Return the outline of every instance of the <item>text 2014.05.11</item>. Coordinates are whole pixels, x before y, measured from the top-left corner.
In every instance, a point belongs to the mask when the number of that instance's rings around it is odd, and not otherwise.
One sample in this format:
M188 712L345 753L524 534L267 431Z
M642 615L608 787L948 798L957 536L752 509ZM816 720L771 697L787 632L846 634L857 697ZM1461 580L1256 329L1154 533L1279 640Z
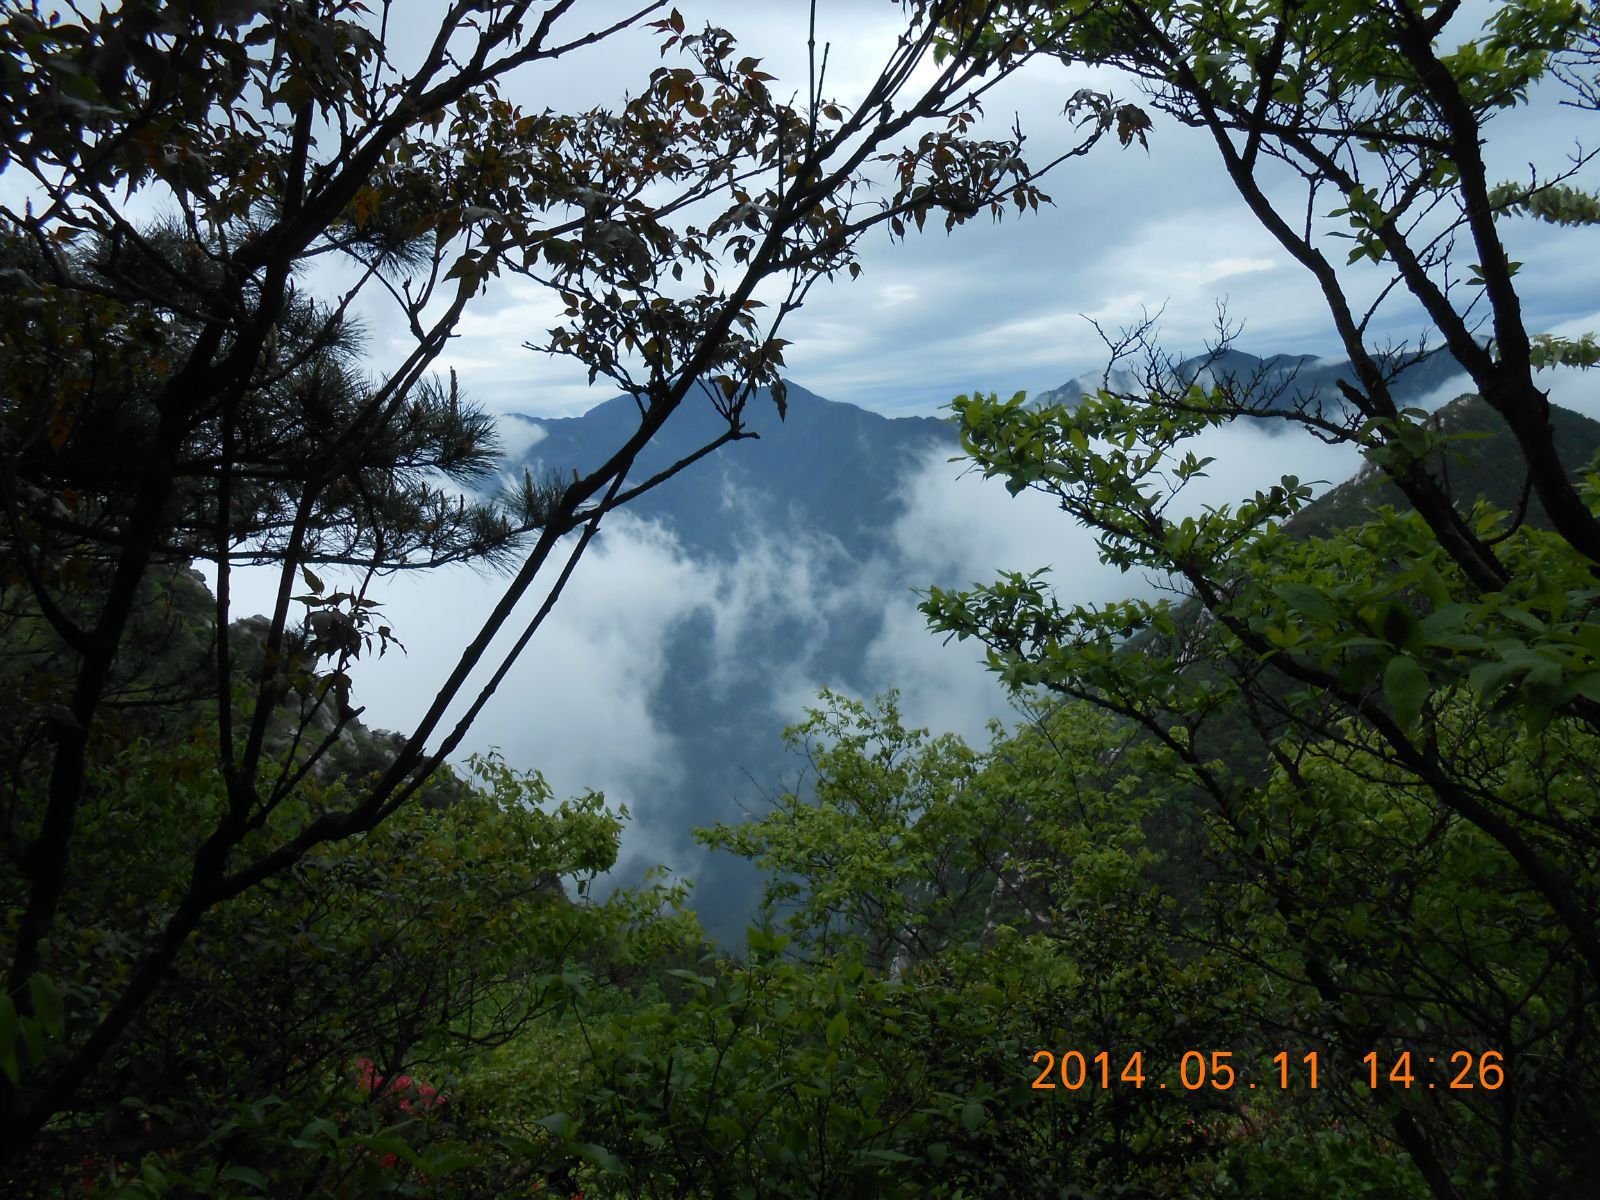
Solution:
M1127 1053L1040 1050L1032 1056L1034 1090L1069 1090L1122 1087L1187 1090L1274 1087L1317 1089L1322 1081L1320 1056L1315 1050L1299 1056L1283 1050L1272 1056L1263 1071L1253 1070L1230 1050L1187 1050L1174 1065L1175 1070L1147 1069L1143 1051ZM1374 1089L1386 1087L1458 1090L1497 1090L1504 1082L1503 1054L1493 1050L1478 1052L1463 1050L1431 1055L1406 1050L1387 1053L1370 1052L1363 1057L1359 1081Z

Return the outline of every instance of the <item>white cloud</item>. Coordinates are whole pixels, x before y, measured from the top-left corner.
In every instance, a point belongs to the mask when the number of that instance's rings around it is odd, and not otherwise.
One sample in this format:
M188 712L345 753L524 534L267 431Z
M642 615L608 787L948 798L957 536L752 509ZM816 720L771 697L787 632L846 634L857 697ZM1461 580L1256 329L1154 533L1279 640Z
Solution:
M509 414L500 414L495 422L503 457L506 462L515 463L523 461L531 449L548 436L546 428L532 420Z
M660 862L683 874L709 880L705 897L716 909L743 903L748 882L689 843L687 827L762 809L766 793L795 783L776 762L778 728L799 720L822 686L867 693L898 687L907 721L984 742L987 721L1013 719L1005 692L984 666L977 643L943 642L927 630L912 588L990 583L999 571L1051 567L1050 583L1066 602L1100 602L1153 590L1152 581L1101 564L1091 535L1041 495L1009 496L999 480L986 481L932 451L904 480L905 511L892 528L893 553L878 563L848 564L839 545L820 535L752 533L731 561L696 561L660 526L621 513L609 519L548 620L475 724L460 753L499 746L513 766L542 769L559 795L596 787L631 810L618 878L635 878L642 867ZM393 577L373 589L408 652L357 664L355 694L371 727L410 730L505 586L503 578L450 569ZM1240 424L1204 435L1195 450L1218 458L1209 475L1186 490L1179 509L1233 501L1284 473L1337 480L1347 476L1354 460L1307 438ZM694 731L692 743L674 731L673 697L737 697L739 728ZM882 627L845 680L827 654L836 630L868 613L881 614ZM276 580L259 570L235 576L236 613L266 608ZM752 653L778 628L786 640L771 657ZM522 601L522 620L538 606L537 591ZM684 678L686 664L701 664L701 677ZM735 497L726 519L742 524ZM737 768L755 764L756 775L744 780Z
M1044 496L1030 490L1012 498L998 479L985 480L934 452L917 469L907 484L907 509L893 531L906 575L925 586L961 587L992 582L1002 572L1049 568L1048 581L1062 603L1103 603L1135 595L1154 595L1156 582L1137 573L1127 574L1100 561L1093 534ZM1006 696L982 663L984 649L974 642L942 641L928 631L913 594L884 595L885 624L866 656L871 673L902 690L902 707L910 721L980 740L987 720L1010 716ZM1194 479L1172 504L1173 515L1195 514L1208 507L1234 503L1285 475L1296 475L1320 492L1350 476L1361 462L1350 447L1329 447L1297 430L1237 422L1199 436L1189 448L1216 459L1205 476Z
M1429 392L1413 401L1410 406L1424 409L1431 412L1447 404L1465 393L1473 392L1475 387L1470 377L1464 371L1453 376Z
M1259 257L1255 258L1236 257L1222 259L1206 264L1202 271L1202 275L1214 281L1233 276L1250 274L1278 269L1282 265L1280 261L1270 258Z
M1557 405L1574 410L1593 419L1600 420L1600 378L1593 369L1559 367L1538 373L1535 381L1547 390L1550 400Z
M478 718L455 757L497 746L513 766L542 770L559 795L595 788L631 810L623 848L631 868L664 861L680 872L693 872L702 856L686 843L689 823L734 815L722 809L729 797L706 797L703 810L690 815L665 799L693 773L705 770L706 736L693 748L675 738L662 704L691 695L727 696L757 680L763 703L745 717L770 729L770 745L713 744L727 762L769 760L778 747L777 729L798 719L822 686L840 686L822 665L833 625L875 609L888 589L885 566L849 571L836 544L821 536L752 537L732 561L694 561L662 526L616 513L593 544L549 617ZM400 575L377 583L371 591L406 650L356 663L354 695L367 726L411 731L506 587L507 579L459 567ZM535 587L491 649L429 744L435 744L468 704L543 597ZM233 588L237 616L269 608L277 579L270 571L235 572ZM694 660L706 662L706 675L692 679L670 676L673 642L691 622L707 631ZM788 638L775 662L753 658L749 650L780 625Z

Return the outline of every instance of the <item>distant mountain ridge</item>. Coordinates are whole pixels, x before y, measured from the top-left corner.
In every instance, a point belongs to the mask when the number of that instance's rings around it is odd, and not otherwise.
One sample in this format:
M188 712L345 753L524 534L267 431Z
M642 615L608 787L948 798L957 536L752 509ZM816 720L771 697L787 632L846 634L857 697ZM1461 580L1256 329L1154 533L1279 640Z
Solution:
M1231 348L1212 354L1195 356L1175 364L1164 382L1184 389L1196 383L1208 390L1229 379L1245 386L1253 396L1270 399L1270 409L1287 409L1298 399L1319 400L1330 406L1342 406L1339 382L1356 383L1356 375L1348 360L1331 360L1309 355L1273 355L1263 358ZM1471 389L1462 367L1447 354L1434 353L1403 368L1390 386L1396 400L1403 406L1416 404L1458 378L1461 392ZM1118 393L1145 395L1143 381L1135 371L1117 367L1107 373L1078 375L1061 385L1031 397L1037 406L1063 403L1071 407L1103 388Z
M629 507L636 515L663 520L692 552L732 553L743 522L730 516L730 505L748 507L748 519L761 526L782 526L789 518L839 539L845 546L881 549L884 530L898 512L895 485L903 471L935 448L956 451L957 436L949 420L923 416L892 417L824 398L793 382L788 384L786 420L781 420L766 388L748 405L746 423L758 437L728 445ZM1227 379L1252 384L1256 395L1277 397L1272 406L1283 407L1297 397L1315 396L1341 404L1338 381L1354 382L1354 372L1347 361L1283 354L1262 357L1230 349L1184 360L1172 369L1174 383L1212 386ZM632 430L638 415L633 398L619 395L574 418L550 418L513 414L506 418L535 428L540 436L522 458L506 465L518 475L523 467L566 476L598 466ZM717 437L726 427L709 403L691 396L639 456L629 482L647 479ZM1416 404L1458 378L1463 392L1470 386L1456 361L1437 353L1405 368L1391 387L1401 404ZM1106 376L1084 373L1030 398L1033 404L1075 403L1102 388L1141 394L1140 380L1130 371L1116 368Z
M794 591L763 602L758 618L741 625L735 663L719 655L718 622L739 596L707 595L705 605L668 627L662 681L647 697L651 717L686 767L680 783L651 785L651 814L675 825L686 844L689 827L736 819L795 771L780 731L803 717L792 689L806 680L869 696L895 682L875 675L867 659L884 626L884 596L929 583L904 564L895 539L911 476L932 457L949 458L959 449L952 423L932 417L890 417L826 399L790 382L783 421L765 389L747 407L747 426L759 436L724 446L626 506L631 516L659 523L705 580L733 587L763 573L789 587L782 563L796 564ZM620 395L575 418L512 417L538 430L538 439L507 469L567 477L600 465L633 430L639 416L634 398ZM697 871L695 901L708 928L730 944L741 944L744 924L752 917L756 883L749 864L719 855ZM707 399L691 395L638 457L628 482L642 482L714 440L727 426ZM686 845L679 859L694 861Z

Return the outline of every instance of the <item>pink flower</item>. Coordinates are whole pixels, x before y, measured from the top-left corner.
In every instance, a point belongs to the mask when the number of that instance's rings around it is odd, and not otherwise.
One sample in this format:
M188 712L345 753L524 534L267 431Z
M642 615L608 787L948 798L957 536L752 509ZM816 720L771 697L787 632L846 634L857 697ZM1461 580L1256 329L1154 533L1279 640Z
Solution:
M394 1098L402 1111L410 1114L414 1100L419 1108L427 1109L443 1102L448 1098L440 1095L435 1087L415 1080L409 1075L398 1075L386 1081L370 1058L361 1057L356 1060L358 1088L365 1094L375 1093L381 1097Z

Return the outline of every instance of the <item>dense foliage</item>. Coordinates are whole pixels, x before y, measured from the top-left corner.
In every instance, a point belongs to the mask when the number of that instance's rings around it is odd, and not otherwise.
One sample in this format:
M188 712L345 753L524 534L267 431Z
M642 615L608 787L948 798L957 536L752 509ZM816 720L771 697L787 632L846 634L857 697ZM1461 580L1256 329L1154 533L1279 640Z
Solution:
M1539 368L1594 363L1594 342L1527 330L1501 227L1522 218L1592 225L1600 209L1570 170L1509 183L1489 179L1482 149L1494 114L1553 84L1594 109L1595 13L1568 0L1502 3L1460 49L1457 4L909 3L895 59L857 105L782 101L729 35L648 3L613 26L572 26L574 3L452 3L413 71L386 53L390 4L138 0L95 15L6 3L0 151L38 200L0 212L0 783L0 938L0 1180L17 1196L1219 1197L1577 1197L1592 1194L1600 1145L1600 474L1566 468ZM1261 393L1248 379L1189 387L1139 328L1115 348L1145 354L1145 388L1045 406L976 395L955 401L966 454L1015 493L1038 489L1096 532L1104 560L1167 584L1164 598L1066 606L1037 572L925 598L936 631L981 642L1027 718L981 747L906 726L892 695L867 704L829 693L791 734L811 777L752 821L698 833L764 872L763 915L738 953L706 944L680 888L652 878L597 899L623 819L594 794L565 801L495 757L443 767L511 658L449 727L442 718L539 573L546 591L510 657L539 627L605 513L746 431L743 408L783 364L777 325L818 278L854 270L858 237L1041 199L1017 142L968 136L986 81L1044 55L1120 68L1155 110L1209 132L1246 205L1321 287L1358 379L1335 396ZM543 344L636 397L639 422L602 467L467 501L495 463L490 422L429 367L471 300L500 273L550 289L563 315ZM513 581L417 730L381 737L359 724L349 664L397 642L368 588L384 571L498 561ZM1234 505L1184 512L1182 488L1208 466L1185 443L1237 418L1279 421L1357 445L1401 502L1312 520L1310 488L1292 476ZM1473 452L1472 430L1396 405L1390 385L1425 348L1368 345L1378 307L1400 292L1415 298L1510 446L1522 498L1506 509L1455 492L1446 465ZM527 113L501 96L501 81L655 18L664 64L617 112ZM638 452L696 390L721 418L719 436L651 480L626 481ZM349 310L369 285L397 303L415 346L369 378ZM1085 140L1160 141L1143 107L1080 93ZM228 575L235 562L271 563L282 582L270 616L235 622ZM334 258L359 282L317 302L296 277ZM1374 309L1350 300L1352 268L1388 273ZM874 158L892 168L882 204L860 199ZM767 280L788 291L765 325L751 296ZM364 572L352 587L323 582L328 563ZM194 558L215 569L214 596L187 573Z
M1290 6L1264 16L1248 6L1109 5L1076 22L1074 6L1052 6L1043 26L1064 52L1126 67L1161 111L1211 134L1231 179L1261 224L1318 282L1358 377L1337 396L1253 394L1243 381L1185 388L1148 355L1146 395L1103 393L1069 409L973 396L956 402L966 448L985 473L1047 494L1096 532L1105 561L1165 578L1185 599L1094 607L1057 604L1040 575L1015 575L963 594L933 592L924 607L938 630L987 642L993 664L1014 685L1039 687L1125 720L1165 756L1158 775L1190 803L1202 830L1196 850L1239 889L1238 912L1267 922L1257 945L1235 927L1220 944L1237 970L1310 989L1299 1022L1347 1060L1503 1055L1507 1074L1492 1087L1377 1086L1363 1099L1435 1197L1584 1195L1597 1175L1593 1013L1600 984L1600 823L1594 787L1600 660L1595 621L1600 500L1591 471L1566 469L1539 369L1553 362L1584 363L1583 343L1528 330L1502 225L1525 212L1563 224L1590 221L1583 194L1569 184L1587 156L1519 184L1489 179L1483 145L1492 118L1551 74L1580 109L1593 108L1594 12L1574 3L1499 5L1477 38L1447 52L1440 42L1462 32L1455 4ZM1361 526L1302 541L1294 521L1311 492L1293 476L1234 505L1186 512L1179 495L1208 465L1185 445L1198 432L1245 414L1289 422L1357 447L1412 511L1375 510ZM1414 299L1510 440L1522 500L1508 513L1452 491L1448 461L1471 450L1462 432L1395 403L1390 385L1426 348L1373 349L1367 330L1391 294ZM1370 262L1388 283L1365 311L1355 303L1355 277L1328 256L1350 240L1346 267ZM1134 330L1118 349L1148 348L1147 330ZM1297 195L1274 170L1287 163L1301 184Z

